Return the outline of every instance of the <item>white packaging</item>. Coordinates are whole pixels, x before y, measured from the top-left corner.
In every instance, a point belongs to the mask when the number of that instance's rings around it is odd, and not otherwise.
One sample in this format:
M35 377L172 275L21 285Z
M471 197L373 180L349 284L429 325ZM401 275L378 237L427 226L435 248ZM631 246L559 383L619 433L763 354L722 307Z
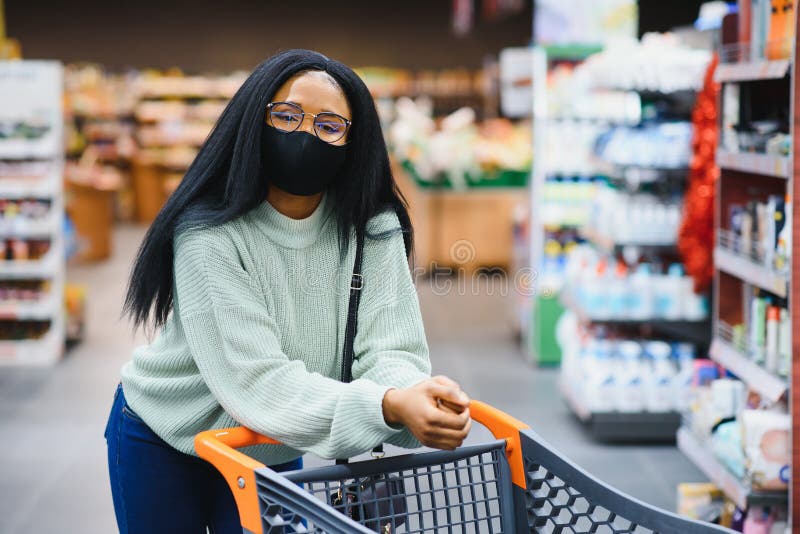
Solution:
M653 278L648 264L640 264L630 278L628 302L628 314L630 319L635 320L645 320L652 319L655 315L653 292L652 283Z
M593 349L589 356L586 368L586 405L591 412L609 412L614 410L615 402L615 380L610 342L605 340L598 340L591 344Z
M668 412L672 410L674 405L673 392L673 380L675 373L675 369L670 360L671 350L669 344L661 341L650 341L645 346L645 351L652 361L652 373L646 385L647 389L646 402L647 410L651 412Z
M694 282L691 277L685 276L681 280L682 288L682 315L685 320L690 321L701 321L707 318L708 314L708 301L707 296L695 293L694 288Z
M742 414L743 443L747 460L747 469L754 488L768 490L783 490L787 489L791 469L790 465L791 457L791 418L788 414L762 410L745 410Z
M745 402L746 390L744 383L738 380L723 378L711 382L711 401L714 420L719 420L731 417L735 417L743 407Z
M644 371L642 357L642 348L637 342L626 340L619 343L617 348L618 358L618 370L616 384L616 409L621 412L636 413L644 411L645 403Z
M681 343L676 346L675 352L678 362L678 371L673 380L673 388L674 410L680 413L688 413L690 407L694 397L694 391L692 386L694 373L694 363L695 349L693 345L688 343Z

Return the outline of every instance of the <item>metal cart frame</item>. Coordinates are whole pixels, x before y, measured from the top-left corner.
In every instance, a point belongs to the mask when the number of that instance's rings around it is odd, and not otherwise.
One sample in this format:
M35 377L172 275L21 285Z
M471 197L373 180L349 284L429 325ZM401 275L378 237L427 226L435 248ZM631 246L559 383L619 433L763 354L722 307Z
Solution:
M642 534L646 533L685 534L730 533L728 529L687 519L637 500L608 486L560 455L525 424L483 402L471 401L470 410L473 419L489 429L497 440L486 444L462 447L454 451L423 452L278 474L235 449L256 444L279 444L274 440L242 427L202 432L194 440L198 455L213 464L222 474L231 488L238 507L244 532L249 534L298 533L350 533L509 532ZM352 506L359 507L365 520L359 523L331 504L331 498L342 485L365 477L394 482L404 493L381 497L357 491ZM392 510L397 498L404 500L401 513ZM378 517L377 511L389 508Z

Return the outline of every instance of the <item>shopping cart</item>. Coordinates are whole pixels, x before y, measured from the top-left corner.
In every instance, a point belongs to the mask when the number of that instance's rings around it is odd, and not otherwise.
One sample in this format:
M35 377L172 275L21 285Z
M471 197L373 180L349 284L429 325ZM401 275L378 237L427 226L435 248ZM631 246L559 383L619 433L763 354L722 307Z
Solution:
M564 458L523 423L486 404L473 400L470 407L471 418L487 427L497 440L452 451L423 452L281 473L277 473L235 449L256 444L274 444L278 442L242 427L202 432L195 439L197 454L214 465L223 475L233 491L245 533L259 534L294 533L491 533L508 532L641 534L646 533L683 534L733 532L724 528L683 518L652 506L614 490ZM376 480L382 483L383 491L375 491Z

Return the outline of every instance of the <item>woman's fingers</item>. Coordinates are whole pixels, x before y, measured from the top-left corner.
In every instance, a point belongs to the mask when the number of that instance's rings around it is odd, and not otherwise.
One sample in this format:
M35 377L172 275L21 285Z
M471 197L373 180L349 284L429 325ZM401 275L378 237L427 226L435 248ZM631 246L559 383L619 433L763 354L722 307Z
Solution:
M469 407L469 398L459 389L444 385L438 382L431 381L427 385L427 392L433 399L449 404L454 411L460 412Z
M427 415L427 422L428 426L457 430L463 429L470 421L469 409L464 410L460 413L456 413L438 408L437 408L430 411Z

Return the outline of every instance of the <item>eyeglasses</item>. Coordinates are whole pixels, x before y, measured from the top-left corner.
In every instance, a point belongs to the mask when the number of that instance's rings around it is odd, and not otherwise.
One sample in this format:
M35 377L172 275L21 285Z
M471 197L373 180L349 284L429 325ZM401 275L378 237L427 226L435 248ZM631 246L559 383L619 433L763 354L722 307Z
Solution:
M325 112L315 114L304 112L302 108L295 104L284 102L272 102L267 105L267 114L269 118L269 124L282 131L292 132L298 129L303 122L306 115L313 117L313 129L316 136L327 143L334 143L343 138L352 123L347 119L335 113Z

